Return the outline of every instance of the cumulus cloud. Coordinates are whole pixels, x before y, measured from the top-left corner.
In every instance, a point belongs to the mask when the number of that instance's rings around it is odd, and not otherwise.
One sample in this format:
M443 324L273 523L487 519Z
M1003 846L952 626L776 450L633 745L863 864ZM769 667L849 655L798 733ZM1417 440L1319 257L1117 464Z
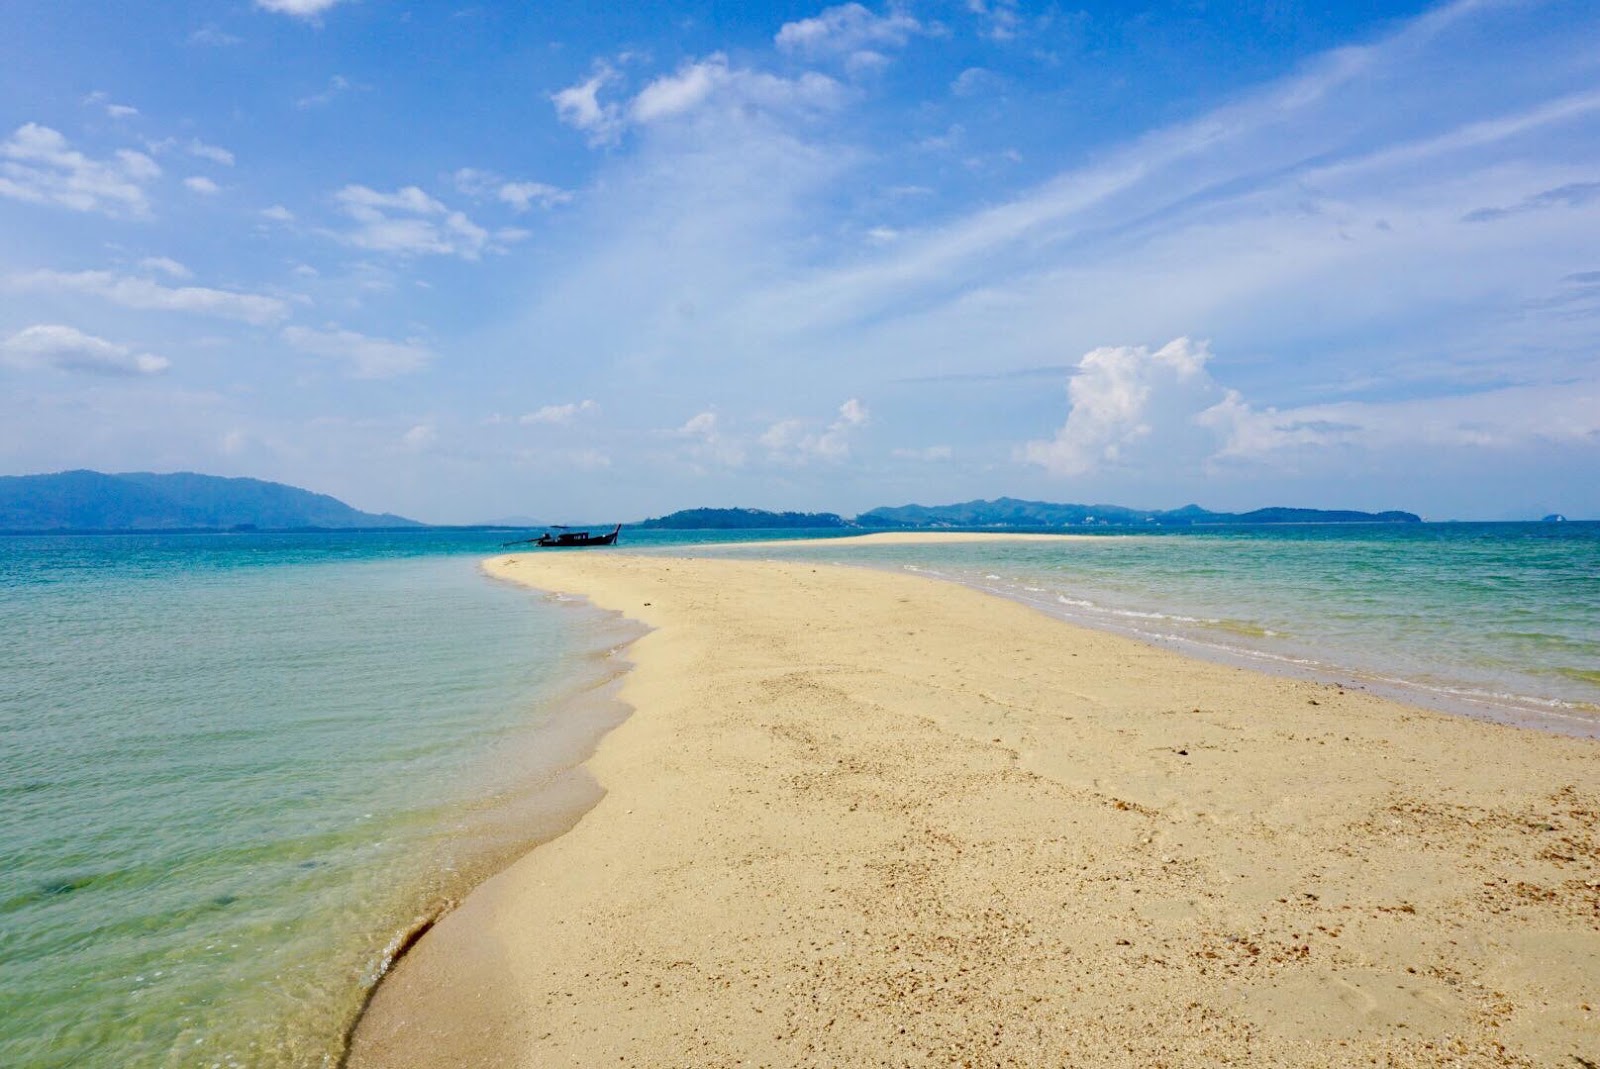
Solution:
M681 114L697 106L709 96L717 86L727 80L730 73L725 55L715 54L704 61L684 63L675 74L661 77L647 84L634 99L629 109L630 116L635 122L646 123Z
M294 213L282 205L274 205L261 210L260 214L264 217L275 222L286 223L293 222L295 218Z
M558 187L541 182L508 180L492 172L463 167L452 176L457 190L468 196L480 199L495 199L510 206L519 213L525 212L535 205L545 208L570 201L573 194Z
M417 371L430 361L433 355L425 345L416 340L397 341L371 337L352 331L335 328L317 330L295 326L286 328L283 333L284 340L299 351L345 363L351 377L365 379L389 378Z
M808 57L851 56L866 50L903 47L912 35L927 31L921 22L901 11L891 9L887 15L877 15L859 3L848 3L826 9L817 16L784 24L775 37L776 47L785 52Z
M267 11L305 19L315 19L323 13L340 3L343 0L256 0L256 6Z
M1016 37L1020 21L1018 10L1018 0L967 0L967 9L982 20L984 35L996 41L1007 41Z
M139 262L139 266L150 272L159 272L178 279L187 279L192 277L192 271L181 263L168 257L146 257Z
M192 192L202 196L214 196L220 192L220 187L215 181L203 176L192 176L183 179L183 185Z
M1083 356L1070 383L1068 418L1053 439L1025 443L1019 457L1066 478L1113 470L1133 474L1215 472L1224 468L1291 468L1356 450L1370 455L1432 447L1510 449L1536 444L1600 445L1600 381L1490 388L1468 393L1385 401L1317 403L1287 408L1250 403L1240 391L1220 385L1206 369L1212 355L1206 344L1180 338L1153 352L1144 346L1104 347Z
M1218 446L1207 462L1211 469L1232 465L1293 468L1307 457L1356 449L1370 452L1431 447L1506 450L1537 444L1600 446L1600 383L1592 381L1491 389L1473 393L1385 402L1340 402L1315 404L1286 409L1252 405L1237 390L1227 389L1222 400L1195 416L1196 423L1216 433Z
M688 454L693 461L711 463L725 467L736 467L743 464L746 452L738 439L723 432L718 415L714 410L705 410L691 417L676 432L677 437L688 440Z
M72 148L66 138L56 130L32 122L20 127L0 145L0 195L38 204L54 204L78 211L96 211L109 215L147 216L150 212L145 187L162 173L160 167L148 155L130 150L118 150L108 159L95 160Z
M546 405L533 412L523 415L518 422L524 425L549 424L553 425L570 424L580 415L589 414L598 411L599 405L589 398L580 402Z
M285 301L274 297L194 286L168 287L147 278L124 276L105 271L64 272L42 270L10 276L6 281L8 288L30 291L88 294L130 309L187 312L237 320L258 325L275 322L287 316L290 309Z
M599 63L587 80L561 90L551 95L560 121L587 134L591 144L605 144L615 140L622 126L620 108L614 103L600 103L599 92L618 78L617 72L609 64Z
M205 143L197 139L192 139L187 146L187 150L190 155L225 166L235 166L235 155L225 148Z
M629 126L645 127L695 114L717 99L728 101L728 105L770 113L803 113L836 107L842 96L842 88L833 79L812 70L790 79L747 68L733 67L724 53L714 53L702 59L685 61L676 71L648 82L630 101L600 102L599 93L603 87L620 79L614 69L602 64L590 80L553 95L560 120L589 134L591 144L613 144Z
M422 423L411 427L402 437L402 444L408 449L414 451L421 451L427 449L437 441L438 435L436 427L430 423Z
M1100 347L1083 355L1068 386L1069 404L1068 417L1053 439L1029 442L1023 447L1022 458L1060 476L1074 476L1132 461L1135 449L1158 439L1157 430L1170 431L1175 423L1190 422L1196 413L1219 399L1221 391L1204 371L1211 354L1206 344L1180 338L1153 352L1145 346Z
M771 458L780 462L798 465L812 460L839 461L849 457L850 438L855 430L867 424L869 417L868 409L858 399L850 398L840 406L834 419L820 429L813 423L798 419L786 419L773 424L760 436L760 442L769 452Z
M461 212L451 209L416 186L403 187L392 193L385 193L360 185L348 185L334 195L343 212L358 225L340 237L349 244L374 251L413 255L452 255L475 261L487 250L497 248L497 243L517 240L526 234L519 231L502 231L493 235Z
M27 369L48 367L63 371L105 376L148 376L162 373L171 366L166 358L148 353L136 353L128 346L117 344L64 325L40 324L26 328L0 343L0 350L12 366Z

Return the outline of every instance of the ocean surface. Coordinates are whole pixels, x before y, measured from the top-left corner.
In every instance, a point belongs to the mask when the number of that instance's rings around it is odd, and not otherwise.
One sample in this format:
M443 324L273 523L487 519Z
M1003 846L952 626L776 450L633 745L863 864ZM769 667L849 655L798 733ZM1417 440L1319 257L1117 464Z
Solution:
M477 566L505 537L491 532L427 532L0 537L0 1067L335 1066L348 1028L405 931L535 842L557 833L598 795L582 773L565 772L624 712L613 695L632 628L610 615L487 580ZM906 570L973 585L1069 619L1272 670L1393 689L1443 708L1592 734L1600 723L1600 523L1111 531L1083 541L894 547L783 546L715 550L708 544L777 534L625 532L623 548L800 557Z

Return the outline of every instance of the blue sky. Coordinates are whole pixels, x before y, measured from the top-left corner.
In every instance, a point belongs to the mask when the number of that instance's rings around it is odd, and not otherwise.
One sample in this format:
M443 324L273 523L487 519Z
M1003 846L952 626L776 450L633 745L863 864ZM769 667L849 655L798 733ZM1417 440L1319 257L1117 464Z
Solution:
M725 4L623 5L286 0L110 5L73 0L9 0L0 37L0 471L189 470L281 480L430 521L633 517L706 504L854 512L877 505L1011 496L1152 506L1413 508L1435 519L1600 514L1600 7L1583 3L1044 5L978 0L893 5Z

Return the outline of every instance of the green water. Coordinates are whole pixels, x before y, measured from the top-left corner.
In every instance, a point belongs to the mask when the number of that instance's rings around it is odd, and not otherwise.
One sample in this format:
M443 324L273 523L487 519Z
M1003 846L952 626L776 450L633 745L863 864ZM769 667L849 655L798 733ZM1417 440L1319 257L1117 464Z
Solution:
M551 725L557 709L599 731L615 712L580 700L617 665L603 652L626 637L600 614L554 603L480 575L479 554L448 545L340 541L338 536L223 541L195 538L1 539L0 648L0 1007L0 1064L10 1069L77 1066L316 1066L328 1064L399 932L527 844L533 826L508 818L549 775L549 760L574 755L572 724Z
M792 556L907 570L949 579L1029 604L1049 614L1205 656L1288 674L1347 681L1446 710L1580 734L1600 733L1600 524L1596 523L1528 524L1311 525L1193 529L1181 532L1114 531L1091 539L870 547L782 547L708 551L754 556Z

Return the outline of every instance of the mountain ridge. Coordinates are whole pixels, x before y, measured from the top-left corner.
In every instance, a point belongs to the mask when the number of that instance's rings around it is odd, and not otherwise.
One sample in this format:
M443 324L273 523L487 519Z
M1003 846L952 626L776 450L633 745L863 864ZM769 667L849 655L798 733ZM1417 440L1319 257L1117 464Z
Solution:
M1189 526L1217 524L1336 523L1419 523L1422 519L1413 513L1394 510L1376 513L1353 510L1308 509L1273 506L1242 513L1216 512L1192 503L1172 510L1147 510L1107 504L1052 503L1003 497L937 506L912 505L873 508L848 520L834 513L774 512L754 509L704 508L686 509L641 521L631 526L646 529L758 529L850 527L875 530L965 527Z
M424 526L416 521L390 513L367 513L333 497L281 483L242 477L221 477L188 472L167 473L137 472L110 474L84 469L56 473L0 477L0 531L198 530L323 528L338 529Z

